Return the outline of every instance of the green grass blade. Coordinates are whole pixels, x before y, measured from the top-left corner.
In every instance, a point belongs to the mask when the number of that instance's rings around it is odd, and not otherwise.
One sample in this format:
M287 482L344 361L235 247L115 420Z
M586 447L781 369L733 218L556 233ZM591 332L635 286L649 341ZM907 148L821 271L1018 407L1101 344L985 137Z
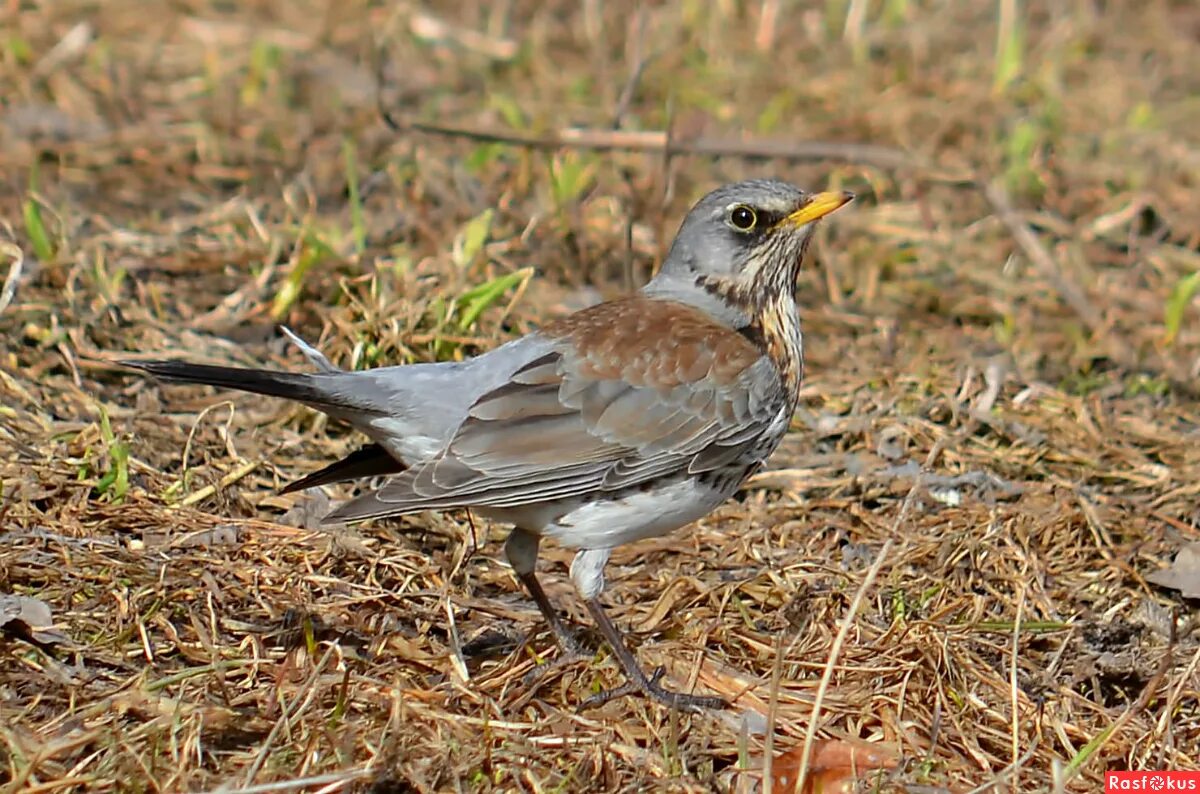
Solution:
M521 285L533 275L534 270L531 266L496 278L467 290L448 304L444 314L446 324L454 328L457 333L466 333L474 326L483 312L498 301L508 291ZM435 357L440 360L448 357L455 347L454 342L439 338L435 343Z
M1020 19L1020 8L1018 0L998 0L998 27L993 89L996 94L1002 94L1022 72L1023 56L1023 31Z
M1020 630L1025 633L1042 633L1069 630L1073 627L1071 623L1051 620L1041 621L1035 620L1031 621L1021 621ZM975 630L988 632L1011 633L1015 627L1013 621L979 621L972 625Z
M1176 284L1168 298L1165 307L1166 344L1170 345L1174 343L1182 324L1183 319L1187 309L1200 287L1200 271L1197 271L1183 278Z
M333 255L333 249L314 232L310 230L305 232L304 242L294 265L272 301L271 317L275 322L281 320L302 292L306 275L314 265Z
M39 261L44 262L53 260L55 256L55 248L49 235L42 217L40 204L35 199L27 199L23 205L23 217L27 233L30 239L34 253Z
M1065 772L1065 776L1068 781L1075 776L1092 755L1107 742L1116 727L1116 722L1107 726L1081 748L1068 762Z
M560 211L577 200L590 188L594 169L594 159L575 152L568 152L553 158L550 165L551 179L551 191L556 206Z
M112 430L109 417L104 406L99 405L99 421L101 438L106 446L109 459L108 471L96 485L96 491L103 495L109 495L115 500L121 500L129 489L129 449L127 444L117 439Z
M471 289L459 297L455 304L462 309L458 322L459 331L466 331L473 327L481 314L507 292L525 281L533 275L533 268L528 267L494 279Z
M455 239L452 252L453 260L459 268L465 268L472 264L483 250L490 233L495 213L494 209L488 208L466 223Z

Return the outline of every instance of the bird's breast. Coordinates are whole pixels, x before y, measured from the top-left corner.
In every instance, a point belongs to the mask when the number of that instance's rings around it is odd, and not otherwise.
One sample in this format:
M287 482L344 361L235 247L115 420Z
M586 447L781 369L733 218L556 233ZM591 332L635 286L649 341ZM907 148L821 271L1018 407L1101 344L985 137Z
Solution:
M758 343L777 369L789 405L794 406L797 400L803 375L803 348L802 333L794 301L781 296L766 302L754 316L751 327L759 338Z

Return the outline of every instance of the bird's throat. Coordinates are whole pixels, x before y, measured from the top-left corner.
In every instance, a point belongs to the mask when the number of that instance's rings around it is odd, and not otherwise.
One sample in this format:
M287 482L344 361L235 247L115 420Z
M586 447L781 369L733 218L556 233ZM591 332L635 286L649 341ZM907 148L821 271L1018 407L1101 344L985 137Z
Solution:
M697 282L707 291L719 297L750 320L747 324L738 328L739 332L772 360L779 372L788 397L794 400L798 394L803 372L802 336L794 292L794 282L773 284L767 290L761 285L754 288L747 288L736 282L708 278Z
M752 317L751 326L761 339L760 347L776 365L789 400L797 400L803 373L803 357L802 334L795 302L790 292L772 294Z

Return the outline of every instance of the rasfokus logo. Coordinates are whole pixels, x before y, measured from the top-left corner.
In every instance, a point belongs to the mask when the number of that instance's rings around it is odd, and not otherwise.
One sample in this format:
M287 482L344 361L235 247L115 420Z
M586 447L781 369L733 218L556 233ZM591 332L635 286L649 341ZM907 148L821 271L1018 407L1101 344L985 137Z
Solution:
M1117 792L1147 792L1151 794L1177 792L1196 792L1200 794L1200 771L1191 772L1183 771L1114 771L1105 773L1105 794L1113 794Z

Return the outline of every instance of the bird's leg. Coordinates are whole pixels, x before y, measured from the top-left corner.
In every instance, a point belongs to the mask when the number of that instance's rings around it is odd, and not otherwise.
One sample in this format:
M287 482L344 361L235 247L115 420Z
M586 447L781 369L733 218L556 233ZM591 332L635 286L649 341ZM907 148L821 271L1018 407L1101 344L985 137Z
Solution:
M565 654L580 658L586 658L590 656L579 643L572 632L568 628L547 597L535 575L531 573L518 573L519 578L541 611Z
M695 711L724 708L728 704L720 697L694 695L676 692L661 686L659 682L665 673L665 669L659 666L651 676L647 675L625 643L622 633L606 613L599 599L604 582L603 568L609 556L609 550L583 550L577 555L571 566L571 575L586 603L589 611L611 648L628 681L625 685L600 692L588 698L580 704L580 710L602 705L615 698L633 694L641 694L672 708Z
M586 699L580 706L580 710L600 706L615 698L640 693L672 708L696 711L725 708L727 704L721 697L694 695L672 691L660 685L659 682L665 673L665 668L659 667L648 677L625 644L622 634L606 613L597 597L586 601L590 613L608 642L628 681L624 686L602 691Z
M505 544L506 557L524 586L544 617L563 652L562 658L569 662L591 657L582 647L554 608L535 575L537 553L540 540L539 536L518 528L513 530Z

